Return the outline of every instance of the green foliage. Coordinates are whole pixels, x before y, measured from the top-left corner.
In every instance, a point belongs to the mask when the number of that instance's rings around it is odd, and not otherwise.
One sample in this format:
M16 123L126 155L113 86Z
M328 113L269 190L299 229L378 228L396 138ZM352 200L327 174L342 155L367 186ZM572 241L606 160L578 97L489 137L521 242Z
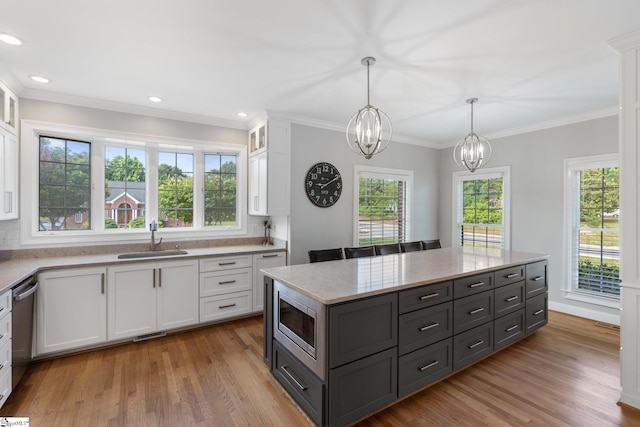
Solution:
M399 200L404 191L404 182L388 179L365 178L361 177L359 183L359 216L369 218L373 220L394 219L397 215Z
M502 178L494 178L490 179L472 180L463 182L463 223L484 224L502 224L503 205Z
M119 155L111 159L106 161L105 168L105 180L110 181L145 182L145 171L144 166L140 160L134 157L127 156L125 160L124 156Z
M138 216L130 221L127 225L131 228L145 228L146 226L146 221L145 216Z
M580 171L580 219L581 225L593 228L603 228L607 226L605 217L611 214L619 209L619 168L603 168L585 169Z
M233 224L236 222L236 166L234 162L226 162L220 168L220 173L216 170L208 171L205 176L205 225L210 225Z
M116 221L111 218L107 217L106 219L105 217L105 229L116 228L118 227Z
M186 224L192 224L193 220L193 178L182 176L176 176L174 177L166 177L160 181L158 196L159 196L159 205L161 217L175 221L182 220Z
M184 177L185 175L181 169L177 167L166 164L160 164L158 168L158 178L160 182L164 181L168 178L177 177Z

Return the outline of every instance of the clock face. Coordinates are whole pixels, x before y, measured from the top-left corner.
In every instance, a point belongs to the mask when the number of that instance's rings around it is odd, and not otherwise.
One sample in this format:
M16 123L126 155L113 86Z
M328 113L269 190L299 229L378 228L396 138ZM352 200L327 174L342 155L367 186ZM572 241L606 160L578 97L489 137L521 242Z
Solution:
M342 183L342 178L336 167L329 163L321 162L311 167L306 176L305 181L305 191L310 201L315 205L321 207L329 207L335 204L338 200L341 194L343 186Z

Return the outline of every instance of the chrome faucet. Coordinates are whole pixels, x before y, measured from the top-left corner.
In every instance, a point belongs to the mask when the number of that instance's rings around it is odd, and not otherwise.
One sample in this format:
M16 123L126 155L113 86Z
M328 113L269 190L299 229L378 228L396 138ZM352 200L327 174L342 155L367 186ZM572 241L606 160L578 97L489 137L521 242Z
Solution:
M160 239L156 244L155 235L155 231L157 231L157 223L154 219L150 225L149 225L151 233L150 251L158 251L159 247L162 242L162 236Z

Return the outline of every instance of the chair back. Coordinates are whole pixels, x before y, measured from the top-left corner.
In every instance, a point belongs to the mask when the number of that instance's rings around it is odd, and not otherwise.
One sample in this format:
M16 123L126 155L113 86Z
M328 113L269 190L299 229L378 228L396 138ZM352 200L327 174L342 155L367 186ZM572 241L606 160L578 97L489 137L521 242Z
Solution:
M344 248L345 258L349 259L354 258L367 257L374 256L375 254L374 246L367 246L363 247L349 247L351 248L346 247Z
M436 249L441 248L441 244L439 239L435 239L431 240L424 240L422 241L423 249L427 250L430 249Z
M399 253L401 252L400 246L397 242L392 244L375 245L375 249L376 255L383 255Z
M335 249L313 250L308 250L309 259L310 263L328 261L335 260L339 260L343 259L343 253L341 248L337 248Z
M406 242L400 243L401 252L405 252L422 251L423 249L421 241L416 241L412 242Z

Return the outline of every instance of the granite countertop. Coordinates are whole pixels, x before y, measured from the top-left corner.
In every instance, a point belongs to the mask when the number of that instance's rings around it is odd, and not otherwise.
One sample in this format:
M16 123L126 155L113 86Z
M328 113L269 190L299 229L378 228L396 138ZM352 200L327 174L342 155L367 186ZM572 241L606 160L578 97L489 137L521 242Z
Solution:
M489 270L503 268L546 259L549 255L491 249L462 247L456 247L388 255L270 268L261 270L268 276L326 305L342 302L430 283L439 282Z
M239 245L235 246L221 246L217 247L185 249L188 254L181 255L152 257L128 259L117 259L120 252L116 253L50 257L11 259L0 261L0 294L28 277L44 270L77 267L103 266L117 264L122 265L126 263L180 260L213 256L227 256L264 253L286 250L286 246L278 245L265 246L261 245Z

